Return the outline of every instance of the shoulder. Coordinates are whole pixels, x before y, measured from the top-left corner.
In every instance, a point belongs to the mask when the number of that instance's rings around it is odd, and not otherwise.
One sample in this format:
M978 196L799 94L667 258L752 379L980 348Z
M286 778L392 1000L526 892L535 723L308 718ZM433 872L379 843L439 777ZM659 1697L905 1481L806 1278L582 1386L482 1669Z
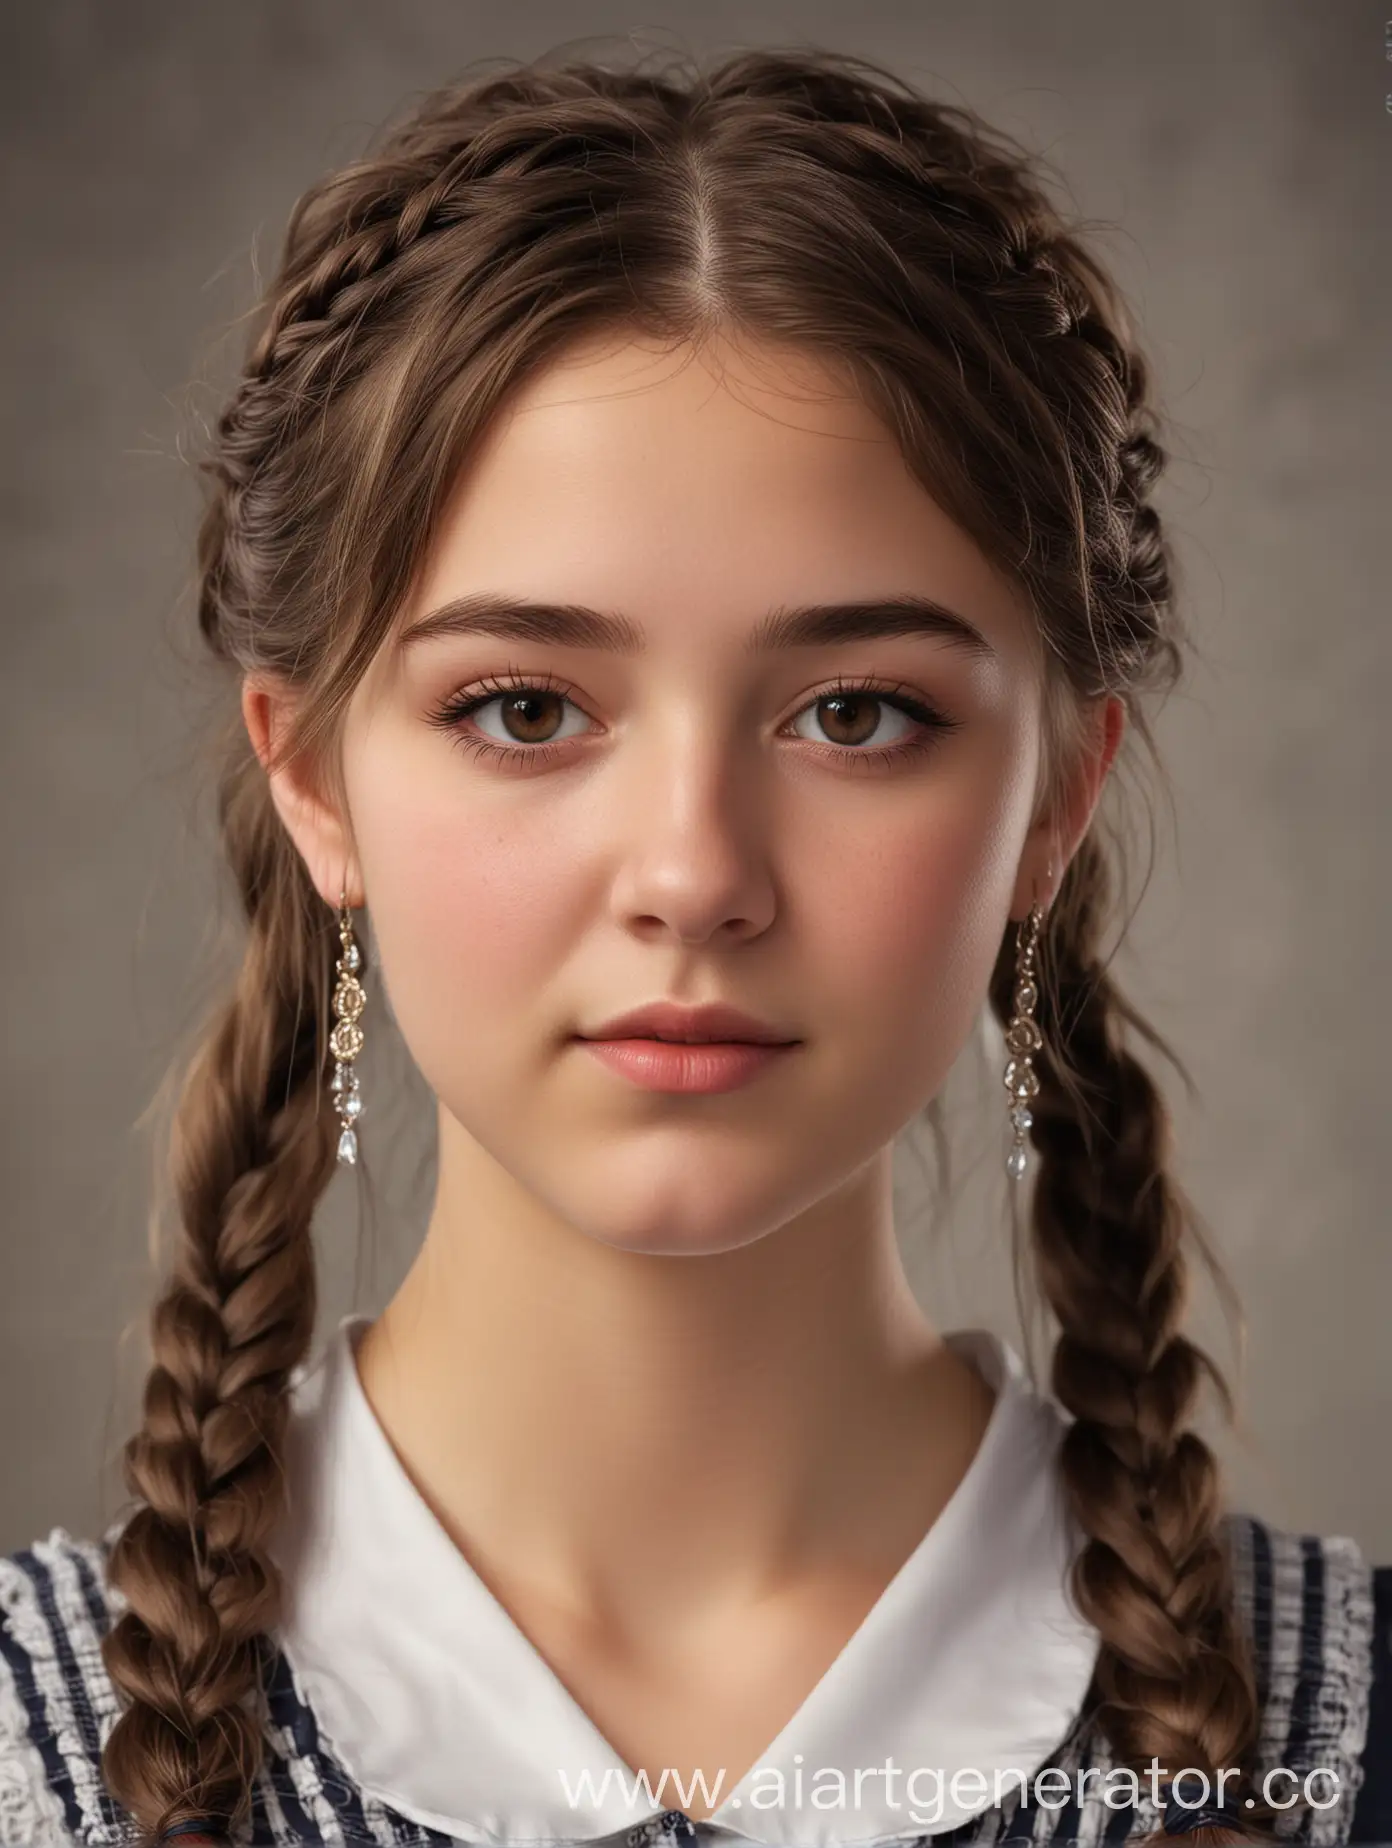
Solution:
M106 1567L120 1522L97 1540L76 1539L61 1528L0 1560L0 1848L72 1848L133 1848L141 1837L133 1817L107 1793L102 1777L101 1753L121 1706L101 1655L101 1642L124 1607L124 1600L107 1582ZM265 1748L253 1782L248 1841L277 1848L360 1841L390 1848L448 1848L448 1837L409 1821L355 1786L319 1735L316 1717L296 1686L288 1662L277 1648L268 1659L262 1718Z
M79 1841L113 1848L130 1840L130 1822L105 1793L100 1782L100 1745L117 1714L116 1696L101 1659L101 1641L112 1620L112 1600L105 1586L105 1541L81 1540L56 1527L47 1538L0 1559L0 1841L41 1845Z
M1369 1816L1369 1771L1392 1747L1385 1720L1376 1718L1375 1587L1383 1585L1382 1655L1386 1657L1386 1588L1392 1573L1378 1573L1351 1537L1287 1531L1245 1513L1227 1516L1238 1616L1250 1640L1262 1720L1257 1762L1264 1771L1277 1774L1271 1790L1279 1801L1315 1772L1336 1774L1337 1787L1325 1777L1315 1778L1310 1788L1316 1803L1324 1803L1337 1789L1337 1801L1312 1813L1300 1839L1338 1843L1371 1839L1361 1832Z

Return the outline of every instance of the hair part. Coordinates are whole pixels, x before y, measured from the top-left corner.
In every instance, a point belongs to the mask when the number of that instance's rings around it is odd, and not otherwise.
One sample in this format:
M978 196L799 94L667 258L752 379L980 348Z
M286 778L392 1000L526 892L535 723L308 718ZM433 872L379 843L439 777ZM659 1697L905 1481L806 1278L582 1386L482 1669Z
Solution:
M842 369L895 436L916 479L1030 600L1045 667L1045 805L1057 798L1091 703L1114 694L1153 756L1146 701L1177 681L1183 654L1168 543L1149 495L1165 463L1147 366L1117 289L1050 200L1039 163L967 109L928 99L869 61L829 53L746 51L686 77L546 61L460 82L427 96L363 159L317 181L297 203L241 369L200 466L207 492L198 545L198 626L212 653L237 674L272 673L300 695L288 753L334 788L342 713L417 581L452 482L510 394L581 337L627 332L697 345L716 337L782 343ZM334 925L278 821L265 772L238 727L223 772L220 831L248 927L244 967L191 1066L176 1115L171 1170L180 1226L171 1274L156 1305L143 1426L126 1448L127 1485L139 1502L110 1563L127 1608L105 1643L105 1663L126 1704L103 1753L106 1782L150 1835L195 1814L244 1823L260 1754L259 1689L281 1588L266 1546L282 1506L281 1453L290 1377L314 1338L313 1210L332 1173L336 1123L320 1108ZM1222 1376L1181 1331L1196 1218L1168 1173L1169 1117L1157 1087L1124 1041L1127 1027L1164 1046L1116 987L1099 951L1118 867L1094 826L1069 865L1042 939L1031 1241L1040 1287L1059 1328L1051 1383L1073 1421L1060 1460L1068 1501L1087 1538L1076 1567L1077 1600L1101 1633L1096 1712L1120 1763L1208 1769L1247 1764L1258 1733L1257 1702L1223 1546L1218 1463L1190 1426L1202 1375ZM1014 940L1007 930L988 990L997 1017L1011 1016Z

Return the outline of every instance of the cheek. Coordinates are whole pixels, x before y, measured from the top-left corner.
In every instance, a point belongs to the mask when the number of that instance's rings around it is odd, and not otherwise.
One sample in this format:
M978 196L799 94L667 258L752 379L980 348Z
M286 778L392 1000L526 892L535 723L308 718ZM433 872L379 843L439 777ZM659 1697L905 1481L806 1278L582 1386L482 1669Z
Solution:
M1023 823L1009 786L997 777L965 775L924 789L922 797L880 815L873 830L824 832L803 859L815 882L806 903L821 919L819 960L832 977L846 1012L837 1026L883 1044L886 1037L917 1061L936 1048L935 1064L950 1065L975 1018L1006 927Z
M530 1016L553 988L549 978L576 940L564 841L540 813L488 814L486 806L417 780L409 796L380 777L353 798L354 823L377 945L393 1011L423 1075L439 1089L459 1080L460 1046L472 1040L493 1059L524 1043Z

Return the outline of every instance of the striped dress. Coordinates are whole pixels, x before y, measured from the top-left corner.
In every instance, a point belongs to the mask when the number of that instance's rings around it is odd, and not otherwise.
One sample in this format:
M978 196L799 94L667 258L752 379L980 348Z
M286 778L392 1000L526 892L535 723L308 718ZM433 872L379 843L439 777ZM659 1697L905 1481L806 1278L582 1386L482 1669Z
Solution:
M1228 1516L1240 1615L1253 1643L1263 1717L1258 1768L1283 1767L1301 1777L1319 1768L1337 1772L1339 1799L1332 1807L1287 1811L1275 1828L1285 1839L1314 1843L1392 1841L1392 1658L1392 1569L1372 1569L1352 1539L1289 1534L1244 1514ZM100 1641L122 1604L104 1585L104 1564L118 1526L98 1541L75 1540L62 1529L0 1561L0 1842L11 1848L74 1842L120 1848L138 1838L132 1820L102 1787L99 1752L120 1708L100 1658ZM327 1750L282 1654L275 1656L266 1688L263 1761L254 1785L250 1824L239 1839L257 1845L372 1843L388 1848L443 1848L452 1839L403 1817L359 1789ZM1021 1802L1019 1792L947 1832L906 1834L898 1841L942 1848L1032 1843L1119 1844L1140 1840L1164 1820L1143 1783L1140 1802L1117 1808L1101 1794L1112 1757L1089 1718L1090 1701L1050 1758L1073 1792L1062 1805ZM719 1840L718 1833L672 1809L606 1839L604 1848L665 1848Z

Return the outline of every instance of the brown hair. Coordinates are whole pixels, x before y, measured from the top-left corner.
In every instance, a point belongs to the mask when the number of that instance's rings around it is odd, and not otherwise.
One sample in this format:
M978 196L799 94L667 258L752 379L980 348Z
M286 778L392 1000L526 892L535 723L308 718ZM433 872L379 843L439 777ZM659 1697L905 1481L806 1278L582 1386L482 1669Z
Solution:
M1031 600L1047 665L1045 802L1053 798L1086 703L1114 693L1153 756L1143 699L1174 684L1182 657L1168 546L1149 494L1163 465L1148 371L1115 285L1050 200L1038 162L965 109L929 100L869 61L819 52L746 51L686 77L543 59L432 93L363 160L314 184L298 203L236 387L212 433L199 547L198 623L213 653L237 672L271 671L303 695L293 753L336 788L335 737L346 702L413 583L450 483L506 396L583 332L626 328L681 342L729 331L799 346L847 368L929 492ZM125 1705L103 1752L107 1785L151 1834L195 1814L243 1824L260 1751L259 1693L280 1587L265 1548L283 1499L279 1464L290 1375L313 1341L315 1283L310 1216L333 1170L337 1124L322 1095L336 931L273 807L266 776L239 721L230 728L219 823L248 924L242 972L186 1073L168 1168L179 1222L171 1275L155 1308L143 1427L126 1448L127 1484L140 1503L115 1544L110 1577L129 1605L105 1643L105 1663ZM1101 1633L1096 1715L1121 1765L1248 1769L1259 1723L1253 1677L1234 1607L1215 1456L1189 1427L1205 1371L1229 1404L1220 1373L1183 1333L1188 1247L1208 1253L1200 1225L1167 1172L1168 1112L1123 1029L1169 1051L1117 990L1103 953L1118 857L1095 825L1069 865L1042 939L1031 1249L1057 1333L1051 1385L1073 1417L1060 1459L1068 1497L1087 1540L1076 1567L1077 1600ZM1006 931L988 990L997 1017L1011 1015L1015 934Z

